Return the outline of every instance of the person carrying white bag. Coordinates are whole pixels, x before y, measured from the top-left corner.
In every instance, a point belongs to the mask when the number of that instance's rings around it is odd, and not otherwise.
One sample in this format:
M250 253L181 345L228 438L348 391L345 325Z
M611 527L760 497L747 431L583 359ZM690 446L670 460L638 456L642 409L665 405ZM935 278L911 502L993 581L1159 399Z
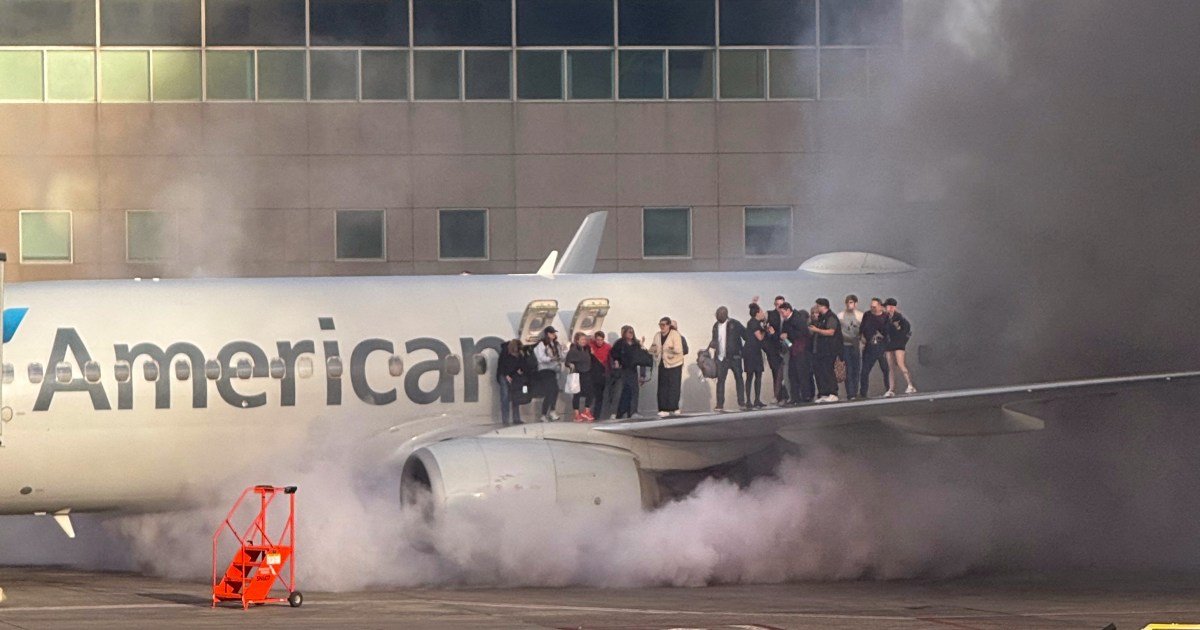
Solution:
M590 409L593 396L592 382L589 377L593 361L590 340L588 334L584 332L577 332L574 336L572 345L566 356L565 363L568 372L564 389L565 393L573 394L572 405L574 410L573 417L574 422L593 422L595 419Z

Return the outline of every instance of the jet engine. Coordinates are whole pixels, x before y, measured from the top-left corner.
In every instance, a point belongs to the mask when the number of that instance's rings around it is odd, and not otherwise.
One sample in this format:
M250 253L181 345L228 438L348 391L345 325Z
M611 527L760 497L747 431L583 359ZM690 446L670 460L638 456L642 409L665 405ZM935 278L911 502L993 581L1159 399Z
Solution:
M557 505L566 508L605 509L637 509L654 503L654 484L642 478L634 455L628 451L608 446L552 440L489 436L449 439L417 449L405 461L400 482L401 500L406 505L416 504L422 493L430 494L434 508L467 501L484 500L491 497L514 496L529 504Z

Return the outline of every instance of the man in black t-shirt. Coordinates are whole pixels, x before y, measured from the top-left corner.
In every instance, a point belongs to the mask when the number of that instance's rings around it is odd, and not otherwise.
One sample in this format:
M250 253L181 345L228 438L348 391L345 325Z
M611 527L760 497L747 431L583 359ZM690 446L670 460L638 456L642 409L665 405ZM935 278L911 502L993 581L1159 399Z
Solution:
M890 390L890 378L888 362L886 356L888 333L889 318L884 309L883 301L876 297L871 300L869 312L864 314L860 330L860 335L864 343L860 389L860 397L866 399L868 395L870 373L878 363L882 373L885 391Z
M815 306L816 314L815 323L808 328L813 336L813 367L816 379L817 394L816 402L820 403L835 402L839 400L837 393L837 382L835 372L835 362L842 349L841 323L831 309L829 301L825 298L817 298Z

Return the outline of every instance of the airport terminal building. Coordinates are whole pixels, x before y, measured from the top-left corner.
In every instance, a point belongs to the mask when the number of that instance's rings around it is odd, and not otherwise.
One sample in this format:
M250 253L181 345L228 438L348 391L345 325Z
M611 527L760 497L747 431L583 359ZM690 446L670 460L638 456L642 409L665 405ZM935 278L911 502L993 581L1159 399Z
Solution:
M899 55L903 33L900 0L0 0L0 249L9 253L9 280L206 276L290 276L533 271L552 248L563 248L585 214L609 210L600 270L790 269L821 248L811 240L812 217L842 202L813 185L823 166L822 125L844 109L875 98L882 69Z

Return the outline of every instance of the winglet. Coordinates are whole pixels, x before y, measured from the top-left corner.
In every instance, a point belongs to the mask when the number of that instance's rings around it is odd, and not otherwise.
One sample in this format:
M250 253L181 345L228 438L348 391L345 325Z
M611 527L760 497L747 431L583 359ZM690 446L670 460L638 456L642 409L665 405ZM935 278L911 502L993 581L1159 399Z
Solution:
M544 277L552 278L554 274L555 265L558 259L558 250L552 250L548 256L536 272L536 275Z
M564 252L561 259L554 271L555 273L580 274L593 273L603 235L606 222L607 211L597 211L588 215L581 224L574 237Z
M56 522L62 529L68 538L74 539L76 536L69 514L70 510L69 508L57 512L53 515Z

